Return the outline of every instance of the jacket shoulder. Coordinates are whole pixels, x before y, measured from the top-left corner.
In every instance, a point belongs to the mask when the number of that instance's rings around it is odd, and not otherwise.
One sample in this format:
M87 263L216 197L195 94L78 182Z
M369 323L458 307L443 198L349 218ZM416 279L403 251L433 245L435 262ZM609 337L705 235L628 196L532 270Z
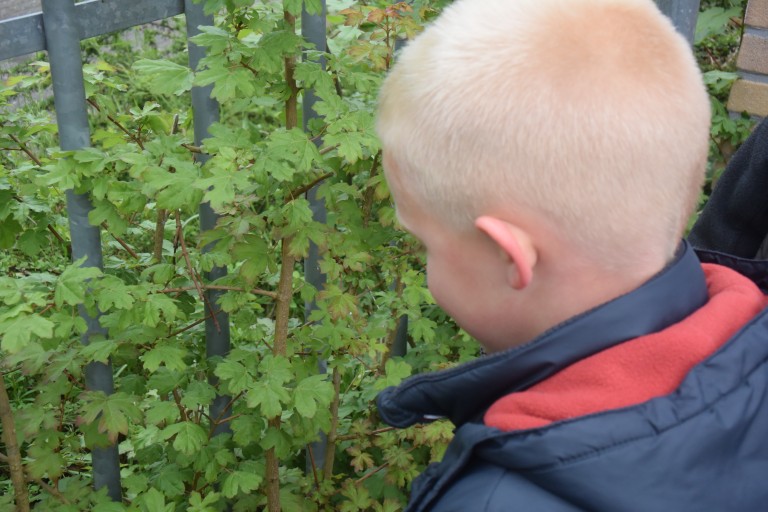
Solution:
M568 503L561 498L528 480L524 475L484 461L475 460L466 467L460 478L451 485L447 489L432 506L424 509L433 512L464 512L468 511L489 512L583 512L583 509Z

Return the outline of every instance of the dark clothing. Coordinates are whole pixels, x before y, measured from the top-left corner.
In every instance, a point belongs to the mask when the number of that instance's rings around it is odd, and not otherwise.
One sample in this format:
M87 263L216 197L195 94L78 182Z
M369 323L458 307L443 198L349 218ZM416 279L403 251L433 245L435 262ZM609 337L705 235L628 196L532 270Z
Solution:
M762 122L733 156L713 192L704 211L693 228L688 238L694 247L718 251L742 257L763 259L768 258L768 180L768 119Z
M687 317L707 301L707 290L699 260L687 244L670 266L636 290L563 323L525 345L467 363L451 370L415 376L396 388L386 389L379 397L379 412L386 423L402 427L443 415L456 425L455 437L440 464L433 464L413 484L408 512L509 511L759 511L768 509L768 358L768 310L764 310L713 355L692 370L674 393L630 407L607 411L528 430L505 432L483 425L483 412L501 397L540 382L577 361L628 340L659 331ZM768 264L702 251L700 260L725 265L752 279L764 292L768 286Z

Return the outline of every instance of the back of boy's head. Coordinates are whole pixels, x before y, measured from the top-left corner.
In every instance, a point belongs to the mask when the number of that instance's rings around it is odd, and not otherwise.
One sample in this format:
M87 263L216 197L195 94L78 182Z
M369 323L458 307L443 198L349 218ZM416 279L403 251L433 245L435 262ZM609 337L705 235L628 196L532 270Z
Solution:
M710 106L700 73L687 43L650 0L457 0L431 25L404 49L382 90L378 129L387 157L396 163L399 181L428 210L456 229L470 229L476 216L499 210L537 215L555 227L565 240L602 264L625 266L652 256L671 257L698 198L708 150Z

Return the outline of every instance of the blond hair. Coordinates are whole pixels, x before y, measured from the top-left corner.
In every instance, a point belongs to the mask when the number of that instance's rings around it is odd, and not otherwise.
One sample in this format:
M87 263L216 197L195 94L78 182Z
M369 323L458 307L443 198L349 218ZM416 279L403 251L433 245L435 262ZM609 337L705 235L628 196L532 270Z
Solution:
M633 261L660 250L671 257L698 198L704 174L708 145L710 113L709 99L688 44L651 0L458 0L403 50L382 89L377 129L385 150L400 170L400 179L427 209L455 227L467 228L475 217L499 206L542 214L570 240L605 262Z

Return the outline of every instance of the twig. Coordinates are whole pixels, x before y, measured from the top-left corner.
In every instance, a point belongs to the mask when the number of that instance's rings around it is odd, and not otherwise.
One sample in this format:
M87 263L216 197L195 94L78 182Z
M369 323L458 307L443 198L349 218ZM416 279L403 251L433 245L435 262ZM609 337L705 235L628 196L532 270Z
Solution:
M128 252L131 257L138 260L139 258L138 254L124 241L121 238L109 231L108 225L103 221L100 226L111 235L123 248L127 252Z
M181 214L180 210L176 210L176 221L177 235L182 251L183 256L185 260L188 271L203 304L208 308L217 331L220 332L221 328L216 317L216 314L207 299L193 267L191 261L186 245L183 232L183 228L181 222Z
M63 503L69 506L71 503L63 494L54 487L39 479L26 475L25 477L27 482L34 483L38 485L50 494L58 499ZM8 457L4 454L0 453L0 462L8 463L9 461Z
M319 150L319 154L322 155L324 155L338 148L339 146L339 144L334 144L336 145L326 147Z
M207 316L198 320L187 326L174 332L169 334L165 339L171 338L178 335L183 333L189 330L211 318L211 314Z
M12 134L8 135L19 147L18 149L22 151L38 166L42 166L42 162L19 138ZM49 223L46 228L67 248L67 253L71 255L71 247L52 225ZM13 197L19 202L23 202L21 198L17 197Z
M308 444L306 448L308 454L313 475L316 487L316 489L319 489L320 485L314 456L311 444Z
M180 414L180 418L184 421L188 421L188 416L187 412L185 408L181 403L181 398L177 388L174 388L172 391L173 398L179 410Z
M38 167L43 165L40 159L19 139L13 134L9 134L9 136L19 147Z
M369 432L357 434L350 434L341 436L337 436L336 441L347 441L357 439L363 436L374 436L378 435L392 431L397 430L395 427L386 427Z
M309 183L299 187L289 193L288 197L286 198L285 202L288 203L304 194L309 191L321 182L335 175L333 172L329 172L315 179Z
M355 481L355 485L359 485L376 474L377 473L390 466L391 464L390 462L386 462L360 478ZM406 452L408 454L414 451L418 446L414 446Z
M331 406L331 424L327 440L327 445L325 453L325 458L323 464L323 475L325 480L332 478L336 446L338 429L339 417L340 391L341 377L340 372L338 367L334 367L333 372L332 379L334 390L334 397Z
M363 218L363 226L367 228L370 220L375 192L375 188L371 186L366 189L364 195L362 208ZM379 169L379 159L382 152L377 152L372 162L370 174L370 178L374 178L377 174Z
M199 285L205 290L230 291L236 292L251 293L257 295L261 295L276 299L277 297L277 293L272 291L257 289L248 289L236 287L219 285L203 285ZM197 290L197 286L192 286L188 287L168 288L159 291L158 293L170 294L171 293L182 293L188 291Z
M281 259L281 267L275 311L275 326L273 346L273 355L278 356L285 356L287 352L288 323L293 295L293 274L295 259L290 252L290 237L282 238ZM284 61L285 82L290 93L285 103L285 129L290 130L298 126L298 94L299 90L295 78L296 56L291 54L285 56ZM280 464L275 448L273 447L266 451L266 482L267 508L268 512L281 512L279 468ZM285 31L295 34L296 30L296 19L291 13L284 9ZM277 430L281 429L281 417L278 415L268 421L269 426Z
M153 259L157 262L162 262L162 253L164 237L164 228L167 217L167 213L165 209L158 209L156 221L153 248Z
M136 135L127 129L116 119L107 113L106 115L109 121L111 122L122 131L143 150L145 149L140 137ZM101 113L102 111L98 104L93 99L89 98L85 100L99 112Z
M181 146L193 153L200 154L204 153L203 152L201 148L197 146L191 145L193 144L182 143Z
M3 428L3 440L5 444L7 452L7 461L14 490L14 494L17 512L30 512L29 496L19 447L16 435L14 418L9 398L4 377L0 379L0 424Z

